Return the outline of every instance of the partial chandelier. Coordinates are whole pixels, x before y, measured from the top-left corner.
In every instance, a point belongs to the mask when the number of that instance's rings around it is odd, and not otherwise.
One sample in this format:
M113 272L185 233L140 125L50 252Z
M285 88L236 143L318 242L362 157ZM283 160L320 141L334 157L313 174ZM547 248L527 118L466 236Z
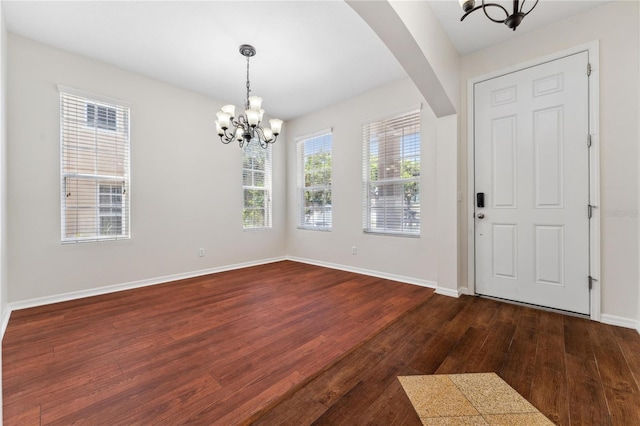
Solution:
M485 0L481 0L481 4L476 6L476 0L459 0L459 3L465 13L459 21L463 21L468 15L477 10L482 9L486 17L490 20L496 23L504 23L509 28L515 31L525 17L535 8L539 0L535 0L532 6L529 6L529 10L525 12L524 9L526 0L513 0L513 12L510 14L502 5L495 3L486 3ZM504 14L504 19L497 19L491 16L486 10L490 7L501 9Z
M249 62L250 58L256 54L256 50L252 45L244 44L239 47L239 52L247 58L247 80L246 84L247 92L247 96L245 106L245 115L235 116L236 105L224 105L220 111L216 113L218 120L215 121L217 133L224 144L228 144L233 141L238 141L240 148L252 141L258 142L261 147L266 149L271 144L275 143L279 134L280 135L283 122L278 119L269 119L270 128L263 128L261 125L265 111L261 108L263 99L257 96L250 96Z

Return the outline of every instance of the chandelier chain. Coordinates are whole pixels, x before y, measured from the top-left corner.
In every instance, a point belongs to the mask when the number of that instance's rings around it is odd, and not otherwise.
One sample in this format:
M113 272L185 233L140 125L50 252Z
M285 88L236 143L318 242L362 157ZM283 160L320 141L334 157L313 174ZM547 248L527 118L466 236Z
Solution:
M249 71L250 56L247 56L247 79L246 86L247 90L246 103L246 109L249 109L250 86Z

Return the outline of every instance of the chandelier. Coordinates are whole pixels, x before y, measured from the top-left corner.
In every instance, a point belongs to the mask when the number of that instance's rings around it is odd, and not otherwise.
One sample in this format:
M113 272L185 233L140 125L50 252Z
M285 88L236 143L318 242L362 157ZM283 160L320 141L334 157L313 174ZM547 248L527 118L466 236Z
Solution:
M523 12L525 1L513 0L513 13L510 14L502 5L495 3L485 3L485 0L481 0L481 4L475 7L476 1L474 0L459 0L459 3L465 13L461 18L460 21L462 21L470 14L478 9L482 9L487 18L496 23L503 23L515 31L526 15L527 15L535 8L538 3L538 0L531 6L527 12ZM504 12L505 18L501 20L492 18L487 11L487 7L495 7L500 9Z
M216 113L218 120L215 121L217 133L220 137L223 144L228 144L234 140L238 142L241 148L252 140L257 141L262 148L267 148L269 144L274 143L281 131L282 124L282 120L276 119L269 120L271 128L263 128L261 125L265 111L261 107L263 98L256 96L250 96L249 63L250 58L256 54L256 50L252 45L244 44L239 47L239 52L247 58L247 79L246 83L247 95L245 106L245 114L239 114L236 118L235 109L235 105L224 105L220 111Z

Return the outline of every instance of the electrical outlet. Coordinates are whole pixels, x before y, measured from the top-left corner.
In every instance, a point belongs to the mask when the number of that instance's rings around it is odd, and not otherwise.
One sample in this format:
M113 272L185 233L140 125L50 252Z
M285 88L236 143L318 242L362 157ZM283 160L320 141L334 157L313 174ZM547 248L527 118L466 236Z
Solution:
M198 255L199 257L203 257L205 256L205 252L204 248L200 248L198 251Z
M353 246L351 251L352 253L352 255L356 255L357 253L357 247L355 246Z

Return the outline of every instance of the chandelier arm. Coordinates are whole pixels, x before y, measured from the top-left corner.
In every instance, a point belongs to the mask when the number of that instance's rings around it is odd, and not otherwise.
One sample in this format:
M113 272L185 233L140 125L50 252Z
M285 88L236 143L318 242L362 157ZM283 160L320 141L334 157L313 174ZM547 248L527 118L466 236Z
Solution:
M224 135L220 135L221 142L224 144L229 144L233 139L234 138L230 138L226 133Z
M242 114L237 117L231 120L231 124L234 128L233 129L233 134L234 136L238 128L242 128L244 130L246 122L244 115L243 116Z
M224 144L228 144L234 140L234 134L233 132L229 132L229 129L224 129L224 134L222 135L220 135L221 140Z
M261 147L266 148L266 145L264 147L263 144L267 144L270 142L265 137L263 128L258 124L259 125L255 127L255 131L257 138L260 142Z
M236 127L241 127L244 129L249 126L248 122L246 118L243 114L240 114L237 118L237 122Z
M536 0L534 4L533 5L530 10L525 13L524 12L524 16L527 16L537 5L539 0ZM522 12L522 11L524 4L524 0L523 0L520 11Z
M483 11L485 7L498 7L502 9L505 13L508 18L508 13L505 8L498 4L488 3L486 4L483 2L484 3L473 8L468 11L461 17L460 21L462 21L469 15L473 12L479 9L483 9ZM488 18L493 21L499 23L503 23L506 19L501 21L495 20L487 15ZM486 16L487 13L485 9L485 11L484 10Z
M504 23L510 15L509 14L507 10L502 6L498 4L492 3L485 3L485 0L482 0L482 9L486 17L492 21L496 23ZM501 20L497 20L491 17L488 13L486 9L488 7L497 7L501 9L505 14L505 19Z
M269 142L260 137L257 137L258 141L261 148L266 149L268 148Z
M277 139L277 135L273 135L271 139L267 139L264 134L264 130L261 126L257 125L255 129L256 136L260 143L261 147L266 149L267 148L269 144L275 143L276 139Z

